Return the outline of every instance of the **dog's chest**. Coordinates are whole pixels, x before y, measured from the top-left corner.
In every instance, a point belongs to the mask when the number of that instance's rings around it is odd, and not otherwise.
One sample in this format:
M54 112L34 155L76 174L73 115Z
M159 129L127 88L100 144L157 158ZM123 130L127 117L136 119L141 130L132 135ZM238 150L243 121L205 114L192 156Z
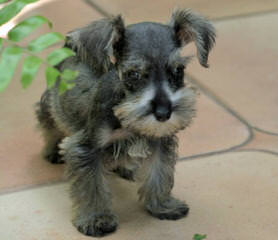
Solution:
M109 146L109 153L113 155L113 160L119 160L122 158L130 158L143 159L147 158L151 153L149 143L147 139L141 136L135 135L129 131L121 128L113 130L108 128L103 128L99 133L99 143L104 146L105 145Z

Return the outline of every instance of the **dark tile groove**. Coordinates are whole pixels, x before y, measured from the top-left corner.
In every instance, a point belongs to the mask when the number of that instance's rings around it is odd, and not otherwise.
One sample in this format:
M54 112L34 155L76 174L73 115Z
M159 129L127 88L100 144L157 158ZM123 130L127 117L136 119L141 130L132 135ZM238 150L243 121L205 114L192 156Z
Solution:
M212 100L223 108L228 112L238 119L238 120L246 126L250 132L251 135L253 135L252 130L253 129L251 125L248 121L244 119L241 115L234 110L226 103L221 99L211 90L199 81L193 76L191 74L187 74L187 78L191 83L195 85L207 96L212 99Z
M273 10L268 10L256 12L250 13L244 13L235 15L219 17L211 18L209 19L212 20L214 22L220 22L232 20L239 19L249 18L254 17L262 16L275 13L278 13L278 9L271 9Z
M248 149L238 149L233 152L261 152L271 154L277 156L278 156L278 150L277 152L263 149L255 149L252 148Z
M180 158L179 157L179 161L191 160L199 158L209 157L210 156L217 155L225 153L232 152L238 149L239 149L248 143L253 139L249 136L246 140L239 144L222 150L208 152L200 154L197 154Z
M237 19L248 18L252 17L261 16L278 12L278 9L272 9L270 10L266 10L248 13L245 13L233 15L218 17L214 17L208 18L214 22L219 22ZM105 10L92 0L82 0L101 14L106 17L113 15Z
M242 147L246 145L253 140L254 134L252 126L241 116L225 103L214 93L205 86L195 78L189 74L188 73L187 78L191 83L195 85L199 88L201 92L214 101L217 105L221 107L226 111L237 119L244 125L245 125L248 130L249 134L249 136L241 143L232 147L216 151L209 152L200 154L197 154L180 158L181 161L186 160L194 159L202 157L212 156L213 155L220 154L233 151Z
M98 12L105 17L109 17L113 14L111 14L105 10L97 4L94 2L90 0L82 0L91 7L93 8Z
M27 190L40 188L43 187L52 186L67 182L66 180L61 179L59 180L49 181L45 183L35 184L29 185L13 188L5 189L0 191L0 196L14 193L19 192L27 191Z
M278 136L278 133L271 132L257 127L253 126L253 130L254 129L265 134L271 135L274 136Z

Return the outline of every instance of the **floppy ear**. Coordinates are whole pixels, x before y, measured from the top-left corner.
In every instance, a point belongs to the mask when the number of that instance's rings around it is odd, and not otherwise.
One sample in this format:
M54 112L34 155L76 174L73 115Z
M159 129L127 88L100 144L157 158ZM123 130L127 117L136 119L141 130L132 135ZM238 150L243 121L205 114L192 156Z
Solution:
M125 29L123 20L122 20L121 16L113 17L96 21L92 23L86 27L75 30L67 34L65 46L73 49L82 62L89 64L96 73L100 75L108 71L114 62L115 63L121 52L123 46Z
M200 64L205 67L209 66L207 62L208 60L209 51L211 50L215 42L215 36L216 36L214 27L212 25L208 20L203 17L191 12L192 11L185 9L187 10L177 10L173 12L171 19L170 25L174 30L177 43L179 47L182 47L189 42L194 41L197 48L197 53Z

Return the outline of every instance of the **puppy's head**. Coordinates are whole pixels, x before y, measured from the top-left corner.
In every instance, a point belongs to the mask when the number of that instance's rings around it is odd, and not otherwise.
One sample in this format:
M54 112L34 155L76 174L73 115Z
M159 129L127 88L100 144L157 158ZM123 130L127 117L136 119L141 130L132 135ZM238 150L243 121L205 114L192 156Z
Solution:
M189 125L195 113L195 91L191 88L187 87L184 82L184 71L191 58L179 56L181 48L191 41L195 42L199 61L202 66L208 67L207 61L209 52L214 44L215 36L215 31L211 24L203 18L187 10L179 10L173 13L170 24L166 25L155 23L141 23L128 26L124 32L124 40L117 59L117 67L120 79L125 90L126 96L124 100L118 105L114 107L114 114L121 122L122 126L147 136L160 137L173 134Z
M102 73L115 66L117 70L125 96L120 104L116 105L113 109L115 115L120 121L123 127L141 134L154 137L159 137L171 135L184 128L190 124L195 112L195 91L184 84L184 71L191 57L182 57L180 54L181 49L187 44L193 41L196 44L198 60L202 66L208 67L207 63L209 52L213 46L215 39L215 32L213 26L204 18L187 10L178 10L173 13L169 24L163 24L147 22L130 25L125 27L123 22L120 16L110 19L100 21L94 24L90 34L84 34L83 46L87 49L86 54L91 53L90 59L94 60L92 64L96 71Z

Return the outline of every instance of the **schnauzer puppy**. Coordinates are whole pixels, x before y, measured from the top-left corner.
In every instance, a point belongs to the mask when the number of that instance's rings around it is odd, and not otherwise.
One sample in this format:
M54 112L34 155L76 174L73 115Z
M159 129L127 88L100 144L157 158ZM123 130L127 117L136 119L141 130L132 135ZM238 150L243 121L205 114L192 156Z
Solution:
M73 201L74 213L73 223L79 231L86 235L101 236L117 230L117 218L111 209L111 198L106 179L108 173L115 173L124 178L135 181L139 171L142 184L138 191L139 197L143 202L146 210L152 215L160 219L176 220L185 216L189 209L185 203L174 198L171 193L174 183L174 169L177 158L177 139L175 134L189 125L195 114L195 90L184 83L184 71L191 57L182 57L179 52L187 44L193 41L196 45L198 60L202 66L207 67L208 54L215 42L215 31L212 25L204 18L187 10L176 10L168 24L146 22L124 26L121 16L96 21L85 27L68 33L65 45L76 52L76 56L67 59L56 67L61 70L68 68L79 71L79 75L75 80L75 87L59 95L59 79L53 88L46 90L37 106L36 114L45 138L44 157L52 163L66 162L66 174L71 182L71 197Z

